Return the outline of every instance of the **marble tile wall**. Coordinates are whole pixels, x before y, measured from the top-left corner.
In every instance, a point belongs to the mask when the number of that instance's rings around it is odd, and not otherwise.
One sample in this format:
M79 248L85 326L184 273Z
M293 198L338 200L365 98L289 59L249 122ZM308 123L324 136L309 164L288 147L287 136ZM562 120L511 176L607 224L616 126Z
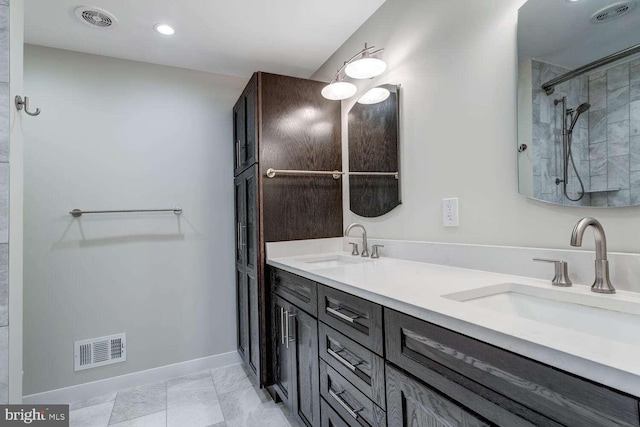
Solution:
M586 194L580 201L574 202L563 195L563 185L556 185L556 179L563 179L562 128L562 105L554 105L554 100L567 96L567 108L574 108L588 100L588 76L581 76L557 86L555 93L548 97L541 88L544 83L569 71L568 69L533 60L532 65L533 107L533 141L532 153L534 176L534 198L554 203L568 205L587 206L591 204L590 195ZM589 119L586 114L581 116L574 131L572 144L575 163L586 190L589 191L590 181L588 141ZM574 170L570 167L569 180L567 188L569 196L573 199L578 198L581 188Z
M607 207L616 207L640 204L640 59L633 58L625 62L589 75L589 100L591 107L589 114L589 156L591 164L590 175L591 190L603 190L603 192L592 193L592 206Z
M9 326L8 315L8 303L9 299L8 286L8 244L9 186L9 116L10 112L9 79L9 0L0 0L0 403L8 403L8 330Z

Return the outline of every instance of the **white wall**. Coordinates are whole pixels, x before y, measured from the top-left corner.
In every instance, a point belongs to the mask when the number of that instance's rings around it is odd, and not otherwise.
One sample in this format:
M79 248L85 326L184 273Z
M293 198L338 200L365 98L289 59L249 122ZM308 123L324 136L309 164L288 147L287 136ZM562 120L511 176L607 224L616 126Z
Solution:
M366 43L385 48L384 57L388 64L388 71L377 79L358 83L362 89L388 83L402 83L401 138L402 205L389 214L377 219L365 219L348 212L348 194L345 194L345 224L357 221L366 224L371 236L383 238L562 248L568 248L570 235L575 222L584 216L595 216L604 223L610 250L640 252L640 208L623 208L611 210L558 207L527 199L517 193L516 149L517 145L516 106L517 61L516 42L517 10L524 0L388 0L311 78L328 81L343 62ZM447 229L442 226L442 199L446 197L459 197L461 227ZM346 113L355 100L343 102L343 136L346 142ZM587 247L592 247L591 239L585 239Z
M247 81L242 79L28 45L25 50L25 90L34 106L43 109L40 117L24 119L25 159L25 270L24 391L25 395L236 350L233 230L232 107ZM127 363L73 373L73 340L127 332L128 358ZM185 210L180 218L172 214L143 214L87 215L76 221L67 212L74 208L86 209L164 208L178 206Z

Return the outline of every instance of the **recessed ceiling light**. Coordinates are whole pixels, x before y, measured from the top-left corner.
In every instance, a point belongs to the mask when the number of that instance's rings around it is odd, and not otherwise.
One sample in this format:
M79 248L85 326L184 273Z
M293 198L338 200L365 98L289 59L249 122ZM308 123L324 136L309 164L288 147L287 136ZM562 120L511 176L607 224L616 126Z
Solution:
M172 35L176 32L175 31L172 27L166 24L163 24L159 23L154 26L155 31L156 31L161 34L166 35Z
M581 0L566 0L567 2L572 3L580 1Z

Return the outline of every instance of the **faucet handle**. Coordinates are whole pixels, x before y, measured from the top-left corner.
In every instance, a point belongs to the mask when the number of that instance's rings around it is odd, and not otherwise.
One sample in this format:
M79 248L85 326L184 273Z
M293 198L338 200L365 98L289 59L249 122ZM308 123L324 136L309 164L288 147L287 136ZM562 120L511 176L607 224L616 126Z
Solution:
M553 263L555 267L555 274L552 280L552 285L560 287L569 287L573 285L569 277L568 272L568 263L563 260L544 259L538 258L534 258L533 261L538 262L542 262Z
M359 255L358 246L358 244L354 242L351 242L348 244L352 245L353 249L351 255L355 256Z
M380 258L378 248L381 248L385 246L383 245L376 244L372 245L372 251L371 258L374 259Z

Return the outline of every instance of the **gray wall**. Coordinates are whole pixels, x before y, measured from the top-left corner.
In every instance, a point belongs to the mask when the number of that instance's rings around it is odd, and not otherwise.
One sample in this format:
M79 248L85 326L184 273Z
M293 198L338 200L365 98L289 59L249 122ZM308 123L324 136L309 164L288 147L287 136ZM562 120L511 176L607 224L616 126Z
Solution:
M43 113L36 119L23 121L25 145L25 266L24 391L26 395L236 350L233 208L232 107L247 81L243 79L28 45L25 49L25 90ZM127 363L73 373L73 340L127 332L128 346ZM76 221L67 212L74 208L89 209L164 208L178 206L185 210L179 219L173 214L87 215Z
M9 137L10 109L11 105L9 90L9 45L10 41L9 32L9 0L0 0L0 98L3 102L0 102L0 403L8 403L8 381L9 371L8 367L9 349L9 319L8 306L9 302L8 275L8 244L9 192Z
M586 207L570 208L535 201L518 194L516 157L517 137L517 11L525 0L388 0L312 77L328 82L343 62L361 49L365 42L385 49L383 57L388 65L387 72L374 80L357 82L361 94L371 87L386 83L402 83L401 128L401 144L402 205L383 217L372 219L361 218L351 213L345 203L345 223L358 222L365 224L371 236L382 238L560 248L569 248L570 233L576 222L585 215L600 218L606 228L609 247L613 251L640 252L640 240L630 231L640 228L640 207L605 210ZM460 228L442 227L442 198L459 196L460 212ZM356 98L343 103L343 111L349 110ZM585 248L593 248L593 243L585 240ZM348 201L348 187L345 183L344 194ZM342 139L346 145L346 129Z

